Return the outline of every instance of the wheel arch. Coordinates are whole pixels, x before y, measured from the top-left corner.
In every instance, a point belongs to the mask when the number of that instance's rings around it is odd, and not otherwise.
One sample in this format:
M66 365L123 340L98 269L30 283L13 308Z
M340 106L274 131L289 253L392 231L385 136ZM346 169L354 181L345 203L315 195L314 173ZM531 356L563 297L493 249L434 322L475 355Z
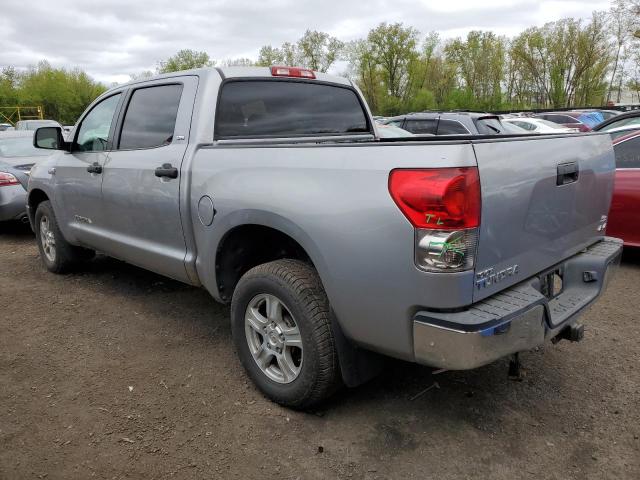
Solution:
M248 212L244 211L236 217L239 221L228 221L228 227L221 236L215 251L214 265L217 293L220 300L226 303L230 302L236 283L245 272L257 265L278 259L289 258L302 260L314 267L326 292L325 284L331 279L326 262L317 245L298 225L280 216L269 214L265 216L263 212ZM381 356L372 352L357 347L344 333L337 315L333 311L332 326L343 380L347 386L355 386L365 382L377 374L382 366ZM263 244L267 244L267 250L258 255L250 249ZM283 242L284 248L275 248L279 242Z
M46 201L50 201L49 195L43 190L39 188L35 188L29 191L27 199L27 212L31 228L35 232L35 214L38 207L42 202Z

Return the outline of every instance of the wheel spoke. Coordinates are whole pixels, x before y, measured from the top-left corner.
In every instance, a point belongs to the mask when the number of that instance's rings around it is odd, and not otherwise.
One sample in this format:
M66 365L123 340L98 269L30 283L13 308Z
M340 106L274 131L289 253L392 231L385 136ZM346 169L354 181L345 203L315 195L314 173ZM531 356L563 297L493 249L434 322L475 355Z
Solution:
M286 351L276 357L278 365L283 375L284 381L288 382L295 378L297 374L297 368L294 364L290 356L287 354Z
M250 308L247 310L246 321L253 329L262 334L264 328L267 324L268 320L260 314L257 308Z
M276 322L279 325L282 321L282 304L275 296L269 295L265 297L266 304L266 308L267 316L268 320Z
M289 328L283 329L284 340L285 346L290 347L295 347L302 348L302 342L300 332L297 326L294 326Z
M268 367L271 359L274 355L272 352L263 347L261 347L259 351L254 355L254 357L259 366L264 370Z

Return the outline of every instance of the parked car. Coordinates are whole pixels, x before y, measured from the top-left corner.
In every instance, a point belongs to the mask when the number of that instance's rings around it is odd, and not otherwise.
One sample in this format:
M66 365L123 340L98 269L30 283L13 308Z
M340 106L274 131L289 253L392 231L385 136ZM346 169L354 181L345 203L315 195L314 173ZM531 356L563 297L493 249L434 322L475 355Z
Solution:
M59 150L33 168L29 182L28 211L45 267L55 273L66 272L97 251L190 284L205 287L217 301L231 304L231 333L239 357L251 380L274 402L305 409L328 397L341 383L355 387L377 373L381 354L444 369L471 369L534 347L550 339L581 340L583 328L576 319L602 292L610 267L619 261L623 242L603 236L615 171L613 150L608 135L538 136L465 138L409 137L403 140L379 138L364 98L348 79L292 67L221 67L171 73L114 87L93 102L79 120L71 142L65 142L60 128L40 128L35 144ZM481 132L501 129L497 117L462 113ZM438 114L436 124L450 118ZM562 291L554 280L562 275Z
M569 128L577 129L581 132L588 132L599 122L592 118L590 114L582 112L549 112L536 114L532 117L543 119L563 126Z
M62 127L57 121L51 120L23 120L17 122L15 126L15 130L23 130L34 131L41 127L51 126L58 127Z
M10 131L14 130L14 126L8 123L0 123L0 132L5 131Z
M614 149L616 160L616 173L614 190L607 227L607 233L620 238L624 241L625 246L640 247L640 131L634 131L613 140Z
M636 127L640 129L640 110L636 110L624 113L605 121L595 127L594 131L606 132L619 131L619 129L627 128L632 129Z
M608 120L617 116L621 114L622 112L617 110L589 109L580 109L576 111L583 112L594 112L600 115L602 118L601 122L604 121Z
M0 221L19 220L24 221L28 220L26 213L26 190L29 171L35 163L51 153L33 146L33 131L7 131L0 133Z
M386 118L382 123L388 125L396 126L415 134L428 134L440 136L445 135L494 135L511 133L502 125L498 116L485 113L469 112L421 112Z
M378 133L381 138L398 138L409 137L415 135L410 132L399 127L392 125L380 124L376 125Z
M502 118L502 122L505 124L511 124L519 127L531 133L544 134L574 133L580 131L576 128L568 128L556 123L551 122L540 118L528 117L515 117L511 118Z

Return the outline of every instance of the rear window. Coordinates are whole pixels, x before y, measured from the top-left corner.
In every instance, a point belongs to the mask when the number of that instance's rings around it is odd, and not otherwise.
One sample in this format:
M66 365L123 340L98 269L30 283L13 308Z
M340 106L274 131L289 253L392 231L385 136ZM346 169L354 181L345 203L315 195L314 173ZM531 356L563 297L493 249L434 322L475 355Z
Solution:
M305 82L286 81L252 80L250 81L233 81L223 85L216 117L216 138L254 138L354 134L370 131L364 110L354 90L333 85Z
M410 119L405 122L404 129L412 133L417 134L430 134L435 135L437 127L437 119Z
M437 135L468 135L470 132L459 122L450 120L440 119L438 126Z

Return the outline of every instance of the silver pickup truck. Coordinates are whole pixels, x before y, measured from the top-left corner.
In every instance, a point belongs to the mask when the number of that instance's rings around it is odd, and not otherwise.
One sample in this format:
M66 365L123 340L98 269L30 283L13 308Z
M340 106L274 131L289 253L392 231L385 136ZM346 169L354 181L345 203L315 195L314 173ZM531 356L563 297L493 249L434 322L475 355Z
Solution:
M60 150L32 170L28 190L28 212L45 267L56 274L68 271L97 251L192 285L204 287L219 302L230 303L233 342L247 374L268 397L284 405L306 409L324 399L342 384L354 386L372 377L385 355L442 369L471 369L542 344L546 340L581 339L582 327L575 320L600 294L621 254L621 241L604 237L615 169L610 137L598 134L539 136L498 135L380 139L363 96L349 80L298 68L248 68L228 67L174 73L117 86L90 104L67 141L58 128L40 128L34 145Z

